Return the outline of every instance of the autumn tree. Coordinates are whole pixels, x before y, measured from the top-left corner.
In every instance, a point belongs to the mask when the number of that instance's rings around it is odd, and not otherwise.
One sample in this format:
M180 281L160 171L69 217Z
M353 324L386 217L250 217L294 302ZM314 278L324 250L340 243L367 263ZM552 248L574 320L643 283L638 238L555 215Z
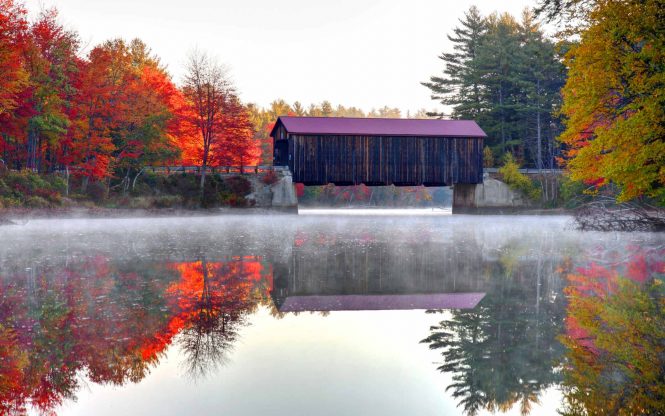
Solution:
M21 131L24 124L22 118L17 116L16 110L26 98L26 92L29 80L29 76L24 64L23 54L26 44L26 35L28 24L26 17L26 11L23 7L12 0L0 0L0 157L2 168L14 163L13 157L19 149L19 142L16 136Z
M181 104L180 94L167 73L160 65L159 61L142 41L135 39L128 44L120 38L103 43L93 48L86 60L80 63L77 94L73 98L75 117L69 132L69 142L63 162L67 167L72 165L77 175L82 176L84 191L88 181L107 178L118 172L124 190L128 189L131 172L137 177L143 166L173 159L177 153L177 149L173 144L172 136L176 133L171 124Z
M108 176L111 162L111 155L114 148L110 133L114 121L118 119L117 115L119 108L114 105L113 95L117 90L117 78L111 76L109 69L113 58L107 49L96 47L89 53L88 60L80 62L80 68L79 91L73 102L75 117L68 133L69 140L64 161L68 172L71 165L77 175L82 177L82 191L85 192L89 181L102 179Z
M237 166L243 167L250 165L257 165L260 157L261 150L259 146L259 142L254 135L254 129L247 109L236 96L231 96L226 102L224 108L224 116L225 120L224 127L221 134L222 140L217 141L213 149L213 159L218 165Z
M182 88L183 93L191 107L185 121L191 126L192 130L197 137L197 142L201 144L201 151L200 162L201 170L200 189L202 196L204 191L206 172L210 161L211 151L214 146L222 147L220 134L224 127L227 120L224 113L224 107L236 94L226 68L213 60L205 53L195 51L189 56L186 68L186 73Z
M28 75L24 68L21 53L25 45L27 27L26 12L24 8L12 0L0 0L0 120L6 120L10 112L18 106L19 93L28 85Z
M24 56L30 74L31 98L27 103L30 109L30 117L27 124L26 151L26 168L42 171L50 171L55 168L64 143L63 139L71 123L72 112L70 104L77 91L76 86L79 59L77 55L79 44L78 33L66 30L58 20L58 12L54 8L42 12L37 21L30 26L30 39Z
M113 157L115 173L122 178L121 182L124 192L129 188L131 175L134 174L133 185L144 167L175 159L178 154L178 149L173 143L173 136L178 133L173 124L176 120L176 115L181 105L180 93L160 63L159 58L152 54L147 45L139 39L135 39L128 43L118 39L103 44L102 48L106 49L112 56L112 72L118 72L118 90L115 94L114 105L120 110L110 133L114 147Z
M662 80L665 74L665 8L660 0L632 1L617 2L557 2L549 1L543 2L546 13L556 16L560 12L574 13L580 19L579 42L573 46L566 56L565 62L569 68L568 78L562 92L564 101L562 112L565 116L565 130L559 139L568 147L567 162L572 178L594 185L596 189L612 184L620 188L616 200L623 202L644 196L655 198L661 205L665 203L665 102L665 85ZM576 6L583 8L581 13Z

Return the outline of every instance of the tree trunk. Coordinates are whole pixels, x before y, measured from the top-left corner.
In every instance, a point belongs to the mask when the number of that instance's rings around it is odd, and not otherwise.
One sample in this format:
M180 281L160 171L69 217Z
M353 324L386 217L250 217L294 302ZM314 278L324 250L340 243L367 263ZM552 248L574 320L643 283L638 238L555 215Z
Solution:
M69 166L68 164L65 168L66 180L66 185L65 194L68 198L69 194L70 180L70 175Z
M207 164L209 152L209 147L210 139L206 139L208 140L204 140L204 148L202 162L201 170L200 189L200 195L201 205L203 205L204 197L205 181L207 170ZM205 132L204 137L205 139Z
M130 168L127 168L127 170L126 174L121 183L122 185L123 192L123 196L126 195L129 187L129 182Z
M144 166L143 169L142 167L134 178L132 182L132 188L131 186L132 191L134 191L136 183L136 182L138 178L143 172L145 168Z
M501 137L502 149L505 153L506 149L505 131L504 128L504 118L503 97L503 93L502 86L500 83L499 88L499 103L501 110Z
M203 203L204 194L205 182L206 172L207 168L206 164L203 164L201 168L200 190L201 203Z
M542 168L542 148L541 123L540 104L540 100L538 99L537 111L537 115L536 119L537 125L537 169L540 171ZM540 93L539 80L537 80L537 90L538 94Z
M30 128L28 134L27 152L26 167L33 170L36 168L36 159L37 135L33 128Z

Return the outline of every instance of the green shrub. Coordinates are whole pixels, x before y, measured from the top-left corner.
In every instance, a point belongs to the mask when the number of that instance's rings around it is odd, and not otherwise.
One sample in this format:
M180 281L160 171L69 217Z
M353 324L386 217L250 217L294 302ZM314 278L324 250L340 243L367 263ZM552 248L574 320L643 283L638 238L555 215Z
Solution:
M510 153L507 153L504 159L504 164L498 171L501 175L503 181L512 189L520 192L528 198L536 201L541 199L542 193L541 189L525 175L519 172L519 167Z
M14 197L10 196L3 196L5 197L0 197L0 204L5 208L20 207L22 204L20 200Z
M56 192L62 195L66 192L67 187L67 183L65 178L55 175L48 175L44 178L49 185L51 190Z
M572 209L577 207L592 199L592 196L585 193L586 187L583 182L571 180L569 176L563 176L560 184L559 195L560 205L566 208Z
M86 190L86 194L93 202L97 204L101 203L105 201L107 197L107 189L105 183L96 181L89 183Z
M4 181L0 177L0 197L10 195L11 191L11 190Z
M46 176L41 176L37 173L30 171L23 171L19 172L6 172L0 176L0 195L5 199L4 206L19 206L23 205L42 208L45 201L48 206L59 205L62 203L61 193L65 188L65 184L62 179L52 175ZM40 199L30 199L37 196Z
M176 195L165 195L161 196L154 197L152 205L155 208L173 208L177 207L182 206L183 200L182 196Z
M195 207L199 205L200 201L200 197L199 178L194 175L179 174L175 174L162 177L157 179L155 187L156 192L160 194L173 195L179 195L182 199L182 204L187 207Z
M241 176L235 176L225 179L224 183L233 194L243 197L251 193L252 187L251 182L245 178Z
M483 150L483 167L488 168L490 168L494 167L494 156L492 150L487 146L485 146Z
M166 180L168 176L160 175L150 171L141 173L136 182L131 190L131 194L135 196L149 196L161 193L165 185ZM135 180L131 176L130 181ZM131 181L129 186L131 187Z
M29 196L25 201L25 206L32 208L47 208L50 206L49 202L45 199L39 196Z
M152 208L153 200L151 197L146 197L140 196L142 197L135 197L128 199L125 205L126 206L133 209L148 209Z

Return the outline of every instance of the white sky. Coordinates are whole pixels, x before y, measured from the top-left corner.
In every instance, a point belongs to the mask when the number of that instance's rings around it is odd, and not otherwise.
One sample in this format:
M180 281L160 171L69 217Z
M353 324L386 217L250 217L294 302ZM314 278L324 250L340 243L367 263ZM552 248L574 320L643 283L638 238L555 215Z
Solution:
M282 98L291 103L297 100L306 105L328 100L335 105L356 106L366 111L386 105L412 111L422 108L441 108L429 98L429 90L419 84L443 69L437 55L451 47L446 36L473 3L485 14L495 11L507 11L518 17L524 7L533 7L535 0L509 0L500 2L489 0L466 1L432 0L191 0L187 2L172 0L24 0L32 15L44 7L57 7L66 26L79 32L87 52L95 45L111 38L141 38L161 59L177 83L182 75L185 58L194 47L206 51L230 67L233 78L243 100L265 106L275 99Z

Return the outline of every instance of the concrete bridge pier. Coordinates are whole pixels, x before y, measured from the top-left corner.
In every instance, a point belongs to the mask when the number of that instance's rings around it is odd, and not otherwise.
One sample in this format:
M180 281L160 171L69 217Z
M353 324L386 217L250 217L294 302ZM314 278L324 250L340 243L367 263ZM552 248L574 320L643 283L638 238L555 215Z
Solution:
M503 182L485 175L483 183L477 184L455 184L453 187L453 205L452 210L453 214L472 213L497 213L518 211L524 209L533 208L533 202L520 193L511 189L508 185Z
M270 207L288 211L298 211L298 204L297 197L290 170L284 170L279 173L279 180L271 186L272 200Z
M452 187L453 193L452 214L473 212L476 207L476 198L475 196L477 184L456 184Z
M245 176L250 182L252 186L252 192L245 197L249 202L250 206L280 211L298 213L298 201L291 173L288 169L273 169L275 177L274 181L267 183L264 176L256 175L249 175Z

